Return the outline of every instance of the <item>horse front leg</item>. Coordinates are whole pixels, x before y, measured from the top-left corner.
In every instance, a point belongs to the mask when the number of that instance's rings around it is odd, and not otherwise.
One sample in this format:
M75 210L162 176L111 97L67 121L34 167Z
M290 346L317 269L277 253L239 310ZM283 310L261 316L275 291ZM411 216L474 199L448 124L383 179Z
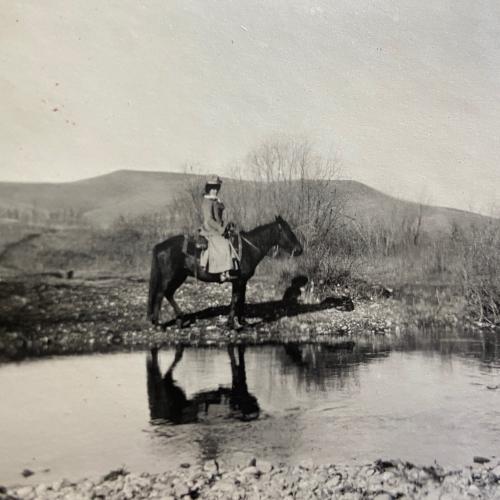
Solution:
M235 317L237 317L238 321L241 325L245 324L244 313L244 308L246 292L246 282L239 281L235 281L232 285L232 296L229 315L227 323L229 328L234 328L234 323Z
M248 324L244 316L245 314L246 290L247 282L245 281L241 283L237 299L236 308L236 312L238 321L242 326Z
M229 315L227 320L227 324L228 328L233 329L235 325L234 320L235 319L237 306L239 289L237 282L233 282L232 285L232 295L231 299Z

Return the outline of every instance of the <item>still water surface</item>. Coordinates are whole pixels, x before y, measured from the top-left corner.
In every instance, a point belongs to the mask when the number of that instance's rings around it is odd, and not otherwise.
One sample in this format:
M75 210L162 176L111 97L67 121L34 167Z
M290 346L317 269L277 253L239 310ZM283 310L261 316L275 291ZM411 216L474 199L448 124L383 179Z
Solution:
M15 484L98 475L122 465L134 471L160 471L183 463L215 458L225 463L244 463L254 456L271 461L297 463L310 458L317 462L362 463L382 457L457 466L471 463L473 455L500 456L500 347L496 339L483 341L440 340L422 350L414 346L394 349L368 343L340 349L325 346L292 344L254 347L162 349L156 356L143 352L51 358L0 365L0 484ZM27 467L37 474L26 480L20 474Z

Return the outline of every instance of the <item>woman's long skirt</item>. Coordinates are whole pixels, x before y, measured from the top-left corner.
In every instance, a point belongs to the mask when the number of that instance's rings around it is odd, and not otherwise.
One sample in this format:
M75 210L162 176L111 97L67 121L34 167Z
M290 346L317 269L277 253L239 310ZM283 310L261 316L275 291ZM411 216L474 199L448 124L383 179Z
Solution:
M219 235L211 235L207 235L208 243L208 261L207 272L215 274L224 272L233 269L233 251L229 241L225 238ZM207 264L202 261L202 265Z

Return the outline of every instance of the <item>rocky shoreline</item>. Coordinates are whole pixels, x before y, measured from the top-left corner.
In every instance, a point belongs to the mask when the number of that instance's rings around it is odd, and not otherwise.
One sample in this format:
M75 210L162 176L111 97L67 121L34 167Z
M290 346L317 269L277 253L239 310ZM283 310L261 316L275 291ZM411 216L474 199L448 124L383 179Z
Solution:
M182 464L179 469L158 474L142 473L130 473L122 469L115 470L97 479L86 479L75 482L63 480L52 483L8 488L0 486L0 500L37 499L114 499L118 500L139 499L158 499L171 500L185 498L216 499L328 498L389 500L403 498L421 498L449 500L467 498L500 498L500 464L480 463L459 469L445 469L436 464L422 467L398 460L381 460L363 465L316 465L309 463L293 466L280 464L274 465L268 462L253 459L246 467L225 467L212 460L200 465Z
M232 331L225 326L231 293L230 285L200 285L194 281L188 282L178 291L177 301L187 313L185 328L178 329L172 319L169 305L164 302L163 313L164 328L152 327L146 319L147 282L132 278L80 279L67 279L48 277L29 279L19 277L0 280L0 358L11 360L29 356L103 352L145 348L154 344L182 343L207 346L231 342L264 343L275 341L327 341L344 340L354 335L383 334L398 327L397 301L383 299L375 301L356 301L354 308L349 298L331 297L325 302L318 301L302 302L291 308L283 307L281 300L282 292L267 282L257 279L250 283L247 296L247 310L248 326Z
M389 298L376 294L370 297L347 297L334 292L329 296L307 297L291 308L284 306L281 300L283 293L271 282L257 278L249 283L247 297L247 327L229 331L226 322L231 292L230 285L201 285L191 280L178 290L177 300L187 314L184 329L176 328L168 303L163 306L163 328L152 327L146 318L147 281L136 277L119 277L107 276L63 278L49 276L35 277L12 276L0 278L0 360L8 361L34 356L103 352L148 348L152 345L170 345L178 343L202 346L221 345L234 342L253 344L293 341L323 343L333 343L359 338L385 338L391 342L403 332L432 328L454 330L475 327L457 318L456 311L440 304L438 310L431 306L409 305L404 298Z

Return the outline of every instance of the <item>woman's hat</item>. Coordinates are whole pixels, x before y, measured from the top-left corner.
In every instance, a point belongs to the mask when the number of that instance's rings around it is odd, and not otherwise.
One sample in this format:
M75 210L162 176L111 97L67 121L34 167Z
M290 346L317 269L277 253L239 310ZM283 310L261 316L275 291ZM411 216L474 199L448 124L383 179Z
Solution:
M222 184L222 180L216 175L210 175L207 179L206 184L211 185L220 185Z

